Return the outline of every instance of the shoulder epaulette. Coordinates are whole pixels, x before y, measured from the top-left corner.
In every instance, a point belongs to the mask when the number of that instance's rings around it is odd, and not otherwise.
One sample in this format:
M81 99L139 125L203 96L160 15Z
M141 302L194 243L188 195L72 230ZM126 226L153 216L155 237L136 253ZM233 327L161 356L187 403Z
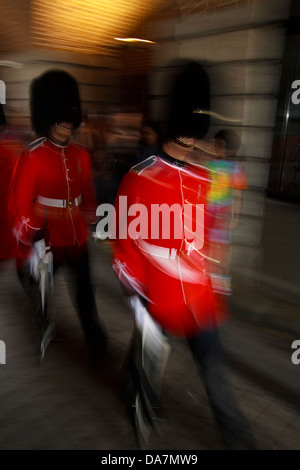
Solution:
M27 147L29 151L31 151L35 149L44 143L47 139L46 137L43 137L39 138L35 140L29 144L28 145Z
M150 157L149 157L143 161L131 167L130 172L133 172L139 174L145 169L149 167L155 163L157 159L157 157L156 156L152 156Z

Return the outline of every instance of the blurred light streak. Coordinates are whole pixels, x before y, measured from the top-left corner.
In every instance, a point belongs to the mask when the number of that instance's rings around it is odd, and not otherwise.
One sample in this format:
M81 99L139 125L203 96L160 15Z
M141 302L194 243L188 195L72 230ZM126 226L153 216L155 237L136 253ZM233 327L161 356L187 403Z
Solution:
M153 41L144 39L136 38L129 38L131 37L125 38L120 38L116 37L113 39L120 41L128 42L132 43L135 42L150 43L154 44L157 42Z
M219 120L230 122L233 122L240 123L243 121L239 119L235 119L221 115L212 111L197 109L196 109L192 112L194 113L201 114L205 114L210 115L210 116Z
M23 66L23 64L19 62L17 62L6 60L0 60L0 66L2 66L14 68L22 68Z
M103 47L114 46L116 37L125 38L133 34L144 20L165 4L166 0L141 1L137 0L116 0L112 2L108 0L97 1L93 0L58 0L54 1L44 0L32 0L31 5L31 38L33 46L69 50L84 53L100 53ZM139 42L148 42L149 40L143 40Z

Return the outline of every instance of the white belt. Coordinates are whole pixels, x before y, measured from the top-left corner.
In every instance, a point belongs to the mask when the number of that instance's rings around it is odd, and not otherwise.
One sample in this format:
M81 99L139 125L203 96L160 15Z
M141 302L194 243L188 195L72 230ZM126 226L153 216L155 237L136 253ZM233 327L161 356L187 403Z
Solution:
M38 195L36 199L36 202L40 203L40 204L52 207L61 208L65 208L67 207L72 208L74 205L77 206L82 202L82 194L79 195L79 196L73 199L68 200L62 199L58 199L48 198Z
M189 256L190 254L194 249L193 245L185 243L185 247L180 249L163 247L151 244L147 242L143 239L139 239L138 244L141 250L146 253L152 256L157 257L163 258L174 259L180 254L178 253L184 253L188 255Z
M139 245L142 250L143 251L153 256L164 258L175 259L177 254L177 249L174 248L170 248L162 247L150 244L144 240L143 239L139 239Z

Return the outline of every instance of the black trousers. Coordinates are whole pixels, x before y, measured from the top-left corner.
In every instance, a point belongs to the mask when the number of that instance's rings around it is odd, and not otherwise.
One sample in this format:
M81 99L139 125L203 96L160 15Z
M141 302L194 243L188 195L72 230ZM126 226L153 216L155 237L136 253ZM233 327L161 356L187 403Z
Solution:
M71 275L70 292L73 303L77 313L86 338L90 343L96 347L105 349L107 342L107 336L100 322L97 310L95 298L90 275L90 269L89 256L87 244L77 246L59 247L51 247L51 251L53 256L53 275L55 278L55 274L59 268L66 268ZM26 292L31 295L33 285L36 289L35 281L31 278L28 267L24 261L17 260L17 269L20 280ZM54 296L55 294L55 285L54 287Z
M196 336L187 338L188 343L198 368L199 373L205 387L210 404L217 423L219 427L225 444L227 448L238 449L252 449L254 445L252 429L237 404L229 378L224 358L218 330L215 328L211 330L202 331Z
M218 329L214 327L210 329L200 331L197 335L186 339L195 361L201 378L205 387L212 411L221 433L226 449L249 450L255 448L254 436L250 425L238 406L233 392L224 358ZM146 342L142 339L143 331L135 327L127 362L127 375L125 391L128 409L134 412L136 396L142 396L146 416L152 415L153 408L158 407L159 396L151 387L151 368L146 372L144 368L145 360L152 353L144 346ZM153 364L152 369L153 373L158 365Z

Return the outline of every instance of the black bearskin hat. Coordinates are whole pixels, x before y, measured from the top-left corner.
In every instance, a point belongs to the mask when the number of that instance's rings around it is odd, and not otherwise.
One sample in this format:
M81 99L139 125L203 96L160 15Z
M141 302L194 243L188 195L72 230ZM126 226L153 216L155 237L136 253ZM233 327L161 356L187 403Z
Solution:
M57 122L72 122L75 130L80 125L82 118L80 100L78 86L76 80L66 72L61 70L50 70L40 76L32 81L30 89L30 104L32 125L34 129L39 136L47 136L49 131L49 127L53 125Z
M210 121L208 112L210 108L210 89L208 76L203 67L197 62L188 59L184 59L173 63L171 67L173 71L171 81L169 85L170 94L169 95L168 111L166 127L167 138L171 140L179 136L192 137L200 139L204 137L208 130Z
M0 105L0 126L6 126L6 119L4 111L2 104L1 102Z

